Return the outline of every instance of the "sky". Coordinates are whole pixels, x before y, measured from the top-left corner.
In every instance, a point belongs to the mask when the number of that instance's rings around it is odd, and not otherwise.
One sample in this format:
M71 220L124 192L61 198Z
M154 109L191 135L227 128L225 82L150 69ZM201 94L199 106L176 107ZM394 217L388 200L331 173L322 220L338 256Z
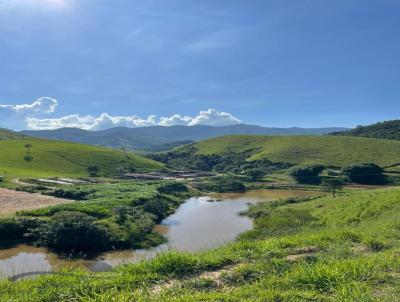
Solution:
M62 127L76 127L95 130L119 126L136 127L154 125L229 125L241 123L280 127L310 127L353 126L400 118L400 0L251 0L30 0L0 0L0 127L15 129L50 129Z

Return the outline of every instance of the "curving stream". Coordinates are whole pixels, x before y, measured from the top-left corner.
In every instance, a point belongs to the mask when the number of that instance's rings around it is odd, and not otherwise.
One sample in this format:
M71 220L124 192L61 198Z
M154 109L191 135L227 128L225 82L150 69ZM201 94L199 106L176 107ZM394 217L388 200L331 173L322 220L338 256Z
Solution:
M240 234L252 228L252 221L247 217L238 214L248 209L248 204L264 201L290 197L298 197L312 195L316 192L293 190L254 190L243 193L234 193L212 194L206 196L189 198L185 203L181 205L175 213L156 226L155 230L167 238L168 242L155 248L144 250L126 250L107 252L93 259L76 259L72 260L61 258L44 248L38 248L26 245L19 245L8 249L0 250L0 277L7 277L27 272L38 271L56 271L62 268L83 268L92 271L108 271L117 265L134 262L153 257L158 253L170 249L182 251L200 251L216 247L232 241Z

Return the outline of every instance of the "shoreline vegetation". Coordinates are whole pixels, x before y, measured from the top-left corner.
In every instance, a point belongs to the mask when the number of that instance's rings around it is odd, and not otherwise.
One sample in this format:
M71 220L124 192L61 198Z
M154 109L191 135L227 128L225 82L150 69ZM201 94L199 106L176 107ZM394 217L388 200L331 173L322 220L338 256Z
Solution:
M153 182L149 183L129 182L116 182L118 183L74 186L70 187L60 187L46 193L59 198L76 200L72 202L33 210L19 211L13 216L0 218L0 235L3 245L10 245L18 243L26 243L49 248L59 253L68 255L73 257L88 253L95 253L114 249L150 247L164 242L164 238L153 232L153 227L175 211L178 206L188 197L193 195L184 184L173 182Z

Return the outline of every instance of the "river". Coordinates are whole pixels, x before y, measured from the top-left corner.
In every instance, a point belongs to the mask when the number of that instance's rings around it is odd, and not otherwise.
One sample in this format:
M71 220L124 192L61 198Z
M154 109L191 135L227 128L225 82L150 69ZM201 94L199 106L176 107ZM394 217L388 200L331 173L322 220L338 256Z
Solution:
M91 271L110 271L116 266L126 263L130 263L153 257L158 253L167 250L190 251L194 252L214 248L232 241L240 234L252 228L252 221L247 217L239 214L247 209L249 204L264 201L270 201L282 198L293 197L300 197L315 194L315 192L294 190L253 190L243 193L233 193L211 194L207 196L190 198L182 204L174 214L155 227L155 231L163 235L168 239L167 243L151 249L141 250L123 250L104 253L94 259L69 259L61 258L44 248L39 248L26 245L20 245L7 249L0 250L0 277L8 277L23 273L37 271L56 271L63 268L82 268Z

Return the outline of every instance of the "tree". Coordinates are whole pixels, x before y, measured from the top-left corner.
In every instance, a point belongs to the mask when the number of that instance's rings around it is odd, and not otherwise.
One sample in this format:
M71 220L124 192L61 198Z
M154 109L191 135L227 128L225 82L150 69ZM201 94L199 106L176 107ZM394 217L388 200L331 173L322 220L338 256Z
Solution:
M251 178L252 181L257 181L261 179L262 179L265 174L263 170L262 169L254 168L252 169L247 170L243 173Z
M87 171L91 177L96 177L100 171L100 169L96 166L89 166L87 169Z
M101 250L109 244L109 234L106 228L95 223L95 218L80 212L67 211L57 213L51 217L51 220L30 231L37 239L37 243L42 246L46 246L60 251L69 252L77 252L95 250Z
M385 184L386 180L381 167L373 163L368 163L364 164L360 164L348 166L342 169L342 175L350 181L355 183L366 184Z
M289 175L293 177L297 182L302 183L319 183L320 181L319 174L323 171L325 167L319 164L315 164L313 165L298 167L294 168L289 171Z
M25 153L24 160L27 161L32 161L33 159L33 157L30 151L30 150L32 147L32 145L28 143L29 144L26 144L24 145L25 149Z
M337 197L336 196L336 193L337 191L342 189L343 188L344 182L341 178L327 178L322 180L322 185L325 190L325 191L333 193L332 194L333 198Z

